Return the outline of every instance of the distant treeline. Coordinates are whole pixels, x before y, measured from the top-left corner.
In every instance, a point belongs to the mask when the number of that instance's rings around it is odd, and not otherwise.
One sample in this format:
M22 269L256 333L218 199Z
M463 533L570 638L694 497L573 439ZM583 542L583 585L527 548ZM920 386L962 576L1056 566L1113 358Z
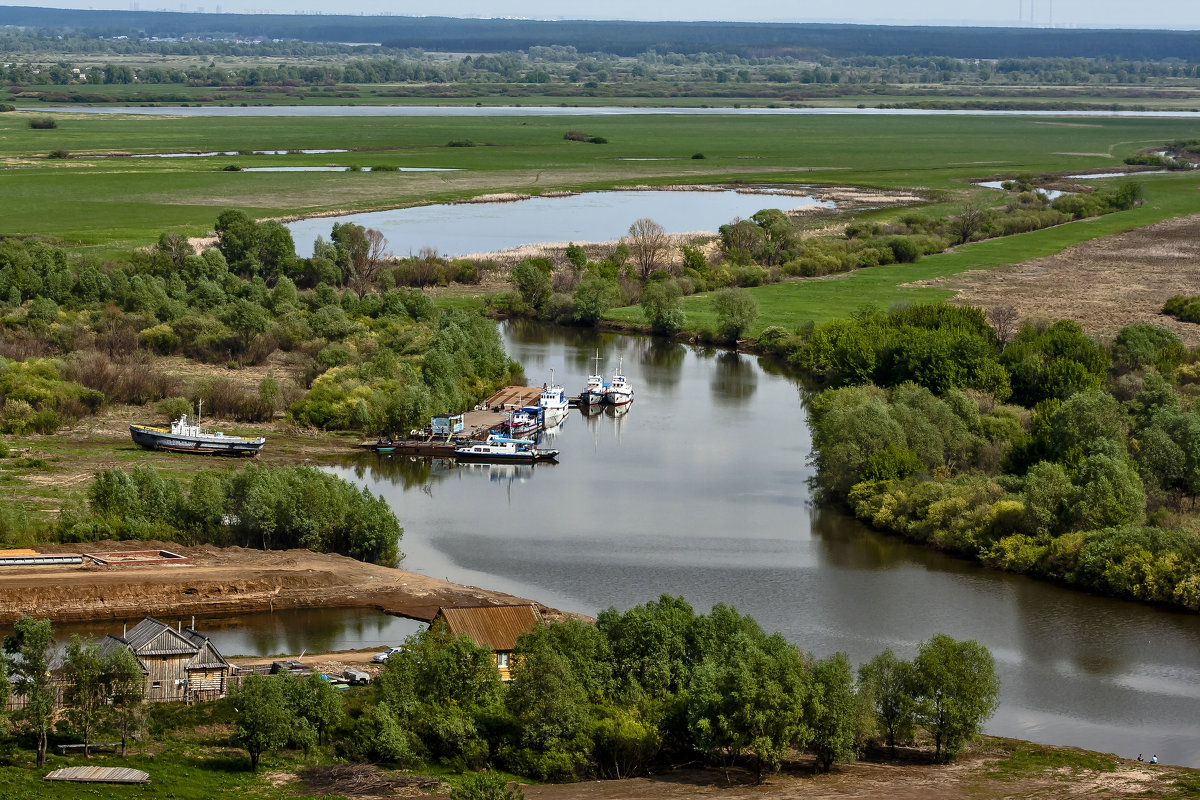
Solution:
M1186 31L1031 29L707 22L557 21L307 15L249 15L0 7L0 25L80 31L96 36L167 37L198 36L305 40L315 42L381 42L387 46L455 52L491 52L521 50L540 45L571 45L584 52L601 52L632 56L649 49L665 52L729 52L747 56L786 55L800 56L917 55L991 59L1033 57L1105 57L1200 60L1200 35Z

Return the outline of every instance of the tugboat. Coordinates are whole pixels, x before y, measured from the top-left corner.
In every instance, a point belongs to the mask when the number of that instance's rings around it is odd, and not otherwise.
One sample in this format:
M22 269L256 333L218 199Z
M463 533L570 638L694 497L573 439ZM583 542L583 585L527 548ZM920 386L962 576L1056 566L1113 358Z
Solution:
M485 442L472 442L454 450L456 460L492 463L534 463L540 461L557 461L558 449L539 449L536 444L527 440L510 438L491 433Z
M551 369L551 379L549 384L545 384L539 398L539 406L542 410L544 427L552 427L569 413L569 400L563 387L554 383L554 371Z
M626 405L633 400L633 388L622 373L623 359L619 359L619 365L605 393L605 400L609 405L616 406Z
M201 423L202 403L197 406L197 414L193 421L186 413L171 423L170 430L159 427L131 424L130 431L133 441L144 448L202 454L241 456L254 456L265 446L265 437L251 438L228 435L218 432L204 430Z
M600 358L597 350L593 360L596 361L596 373L588 376L587 382L584 389L579 395L581 405L588 406L597 405L603 402L605 398L606 387L602 375L599 371L599 364Z

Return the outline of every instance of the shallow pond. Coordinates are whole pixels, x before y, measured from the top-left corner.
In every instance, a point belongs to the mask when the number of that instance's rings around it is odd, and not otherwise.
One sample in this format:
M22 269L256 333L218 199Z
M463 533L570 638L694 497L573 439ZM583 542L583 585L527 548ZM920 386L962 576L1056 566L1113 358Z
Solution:
M598 191L558 197L536 197L510 202L464 203L430 205L333 217L310 218L288 223L300 256L310 256L317 236L329 239L333 222L351 222L383 232L391 250L401 256L428 247L448 256L493 252L551 240L562 242L612 241L624 237L633 221L649 216L671 233L713 231L737 217L746 218L765 208L835 207L833 203L811 197L786 194L764 188L754 191Z
M610 374L621 356L637 397L625 416L571 414L554 441L561 463L545 467L457 467L450 463L371 455L333 470L386 497L405 527L406 568L470 584L508 591L589 615L611 605L624 609L666 593L684 596L699 610L725 601L818 656L845 650L857 665L889 646L906 658L935 632L978 639L993 651L1003 682L1002 705L987 729L996 734L1133 755L1154 752L1169 762L1200 765L1200 617L1105 599L990 570L872 532L838 512L814 507L807 487L811 444L802 394L793 381L765 370L751 357L664 342L508 322L504 327L507 352L525 366L530 383L546 381L552 368L571 394L580 390L598 348Z

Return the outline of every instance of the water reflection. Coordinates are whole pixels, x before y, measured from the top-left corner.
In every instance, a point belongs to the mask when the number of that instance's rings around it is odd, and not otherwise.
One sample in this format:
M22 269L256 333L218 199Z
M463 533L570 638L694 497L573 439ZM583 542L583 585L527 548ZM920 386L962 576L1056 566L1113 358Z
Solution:
M422 622L385 614L369 609L313 608L237 615L196 616L195 629L210 638L224 656L251 655L292 655L346 649L365 649L399 644L408 636L427 626ZM122 620L80 623L59 623L55 625L55 637L64 644L73 634L102 638L107 634L120 635L140 622L141 617ZM193 617L176 620L163 618L170 624L191 627Z
M710 385L716 402L726 407L738 407L753 398L757 385L757 377L759 373L751 358L735 352L723 352L716 357Z

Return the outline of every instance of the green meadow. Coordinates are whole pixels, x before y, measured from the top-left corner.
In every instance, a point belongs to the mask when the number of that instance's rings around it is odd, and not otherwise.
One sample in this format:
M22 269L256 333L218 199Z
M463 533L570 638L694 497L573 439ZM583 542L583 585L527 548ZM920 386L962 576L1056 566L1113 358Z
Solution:
M166 229L196 236L208 232L221 209L238 207L259 218L432 203L496 192L536 193L642 184L730 182L811 183L963 190L967 180L983 177L1114 166L1139 149L1197 135L1200 125L1183 119L915 116L625 115L621 116L448 118L442 117L157 117L57 114L54 130L31 130L27 121L38 113L0 113L0 158L5 206L0 234L44 236L73 248L106 251L150 244ZM452 168L459 172L252 173L223 170L229 166L376 166ZM349 148L349 153L221 156L206 158L99 157L111 153L143 154L222 150L238 151ZM564 140L568 129L607 139L605 145ZM68 158L48 158L53 151L66 151ZM629 162L627 158L672 159Z

